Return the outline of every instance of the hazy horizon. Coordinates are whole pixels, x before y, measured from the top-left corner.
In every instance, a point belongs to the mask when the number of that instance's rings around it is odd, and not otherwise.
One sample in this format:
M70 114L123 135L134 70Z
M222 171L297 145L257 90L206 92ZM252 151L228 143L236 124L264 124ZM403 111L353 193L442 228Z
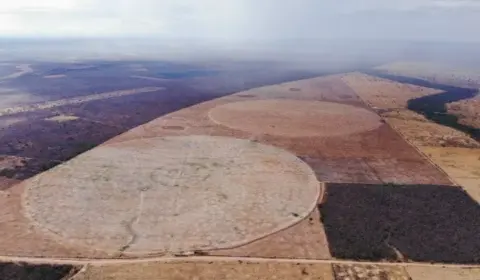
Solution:
M347 0L343 1L323 0L279 1L227 0L222 1L166 0L47 0L40 2L28 0L0 3L0 51L2 61L16 59L60 60L107 59L135 60L142 59L201 60L218 59L279 61L311 65L323 63L325 67L337 67L378 64L400 60L422 60L475 65L479 63L480 39L477 28L480 24L480 0L407 0L396 3L377 0Z
M458 42L480 42L477 28L480 24L480 0L404 0L399 3L376 0L347 0L343 1L323 0L279 1L227 0L223 1L209 0L198 1L190 0L135 0L46 0L41 2L30 0L18 0L0 3L0 37L9 37L72 38L79 37L141 37L161 39L190 38L224 44L257 41L268 42L285 39L301 39L320 40L339 39L394 40L407 41L416 40Z

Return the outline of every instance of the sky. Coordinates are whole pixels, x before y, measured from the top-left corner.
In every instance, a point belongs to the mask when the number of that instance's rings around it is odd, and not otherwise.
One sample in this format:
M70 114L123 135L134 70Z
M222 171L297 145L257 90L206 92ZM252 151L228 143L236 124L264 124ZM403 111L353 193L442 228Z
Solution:
M480 41L480 0L405 0L397 1L375 0L41 0L15 0L0 2L0 36L30 37L121 37L142 36L162 39L167 38L193 38L201 40L213 40L221 42L290 40L300 38L309 39L344 38L419 40L464 41Z

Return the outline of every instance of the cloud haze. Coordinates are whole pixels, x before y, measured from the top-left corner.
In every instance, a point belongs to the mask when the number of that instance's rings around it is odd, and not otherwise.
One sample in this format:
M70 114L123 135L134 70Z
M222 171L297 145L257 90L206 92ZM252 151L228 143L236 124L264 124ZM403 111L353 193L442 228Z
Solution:
M480 0L405 0L399 1L369 0L235 0L44 0L14 0L0 3L0 36L72 37L113 36L143 36L159 38L196 38L200 39L231 42L253 40L309 39L348 38L387 39L461 41L480 41Z

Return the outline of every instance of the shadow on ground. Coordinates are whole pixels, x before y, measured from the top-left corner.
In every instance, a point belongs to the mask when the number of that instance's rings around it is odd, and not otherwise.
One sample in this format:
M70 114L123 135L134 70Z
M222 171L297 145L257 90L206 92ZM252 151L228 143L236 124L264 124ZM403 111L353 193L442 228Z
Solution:
M377 185L355 184L328 184L325 200L319 207L329 243L331 253L334 258L377 261L381 260L404 261L410 260L423 262L462 263L480 263L480 205L459 187L427 185Z

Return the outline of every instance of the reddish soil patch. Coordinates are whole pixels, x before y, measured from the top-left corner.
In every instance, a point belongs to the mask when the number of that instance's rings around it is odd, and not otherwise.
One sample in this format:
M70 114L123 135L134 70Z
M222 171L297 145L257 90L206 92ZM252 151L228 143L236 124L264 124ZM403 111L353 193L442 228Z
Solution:
M318 259L330 259L331 256L328 250L328 245L323 227L320 221L320 214L317 208L314 212L301 222L289 228L271 235L267 237L237 248L222 250L210 251L208 255L223 256L254 257L285 258Z
M253 139L259 142L279 147L290 151L306 160L316 172L319 180L333 182L376 183L387 182L409 184L419 183L424 184L452 184L444 174L432 165L420 154L403 139L388 125L384 124L374 130L361 133L351 134L346 137L287 137L279 135L257 135L253 133L230 128L216 124L208 116L208 112L218 106L232 102L245 101L239 95L247 93L263 98L279 97L286 98L290 96L293 100L321 100L335 94L345 86L342 81L334 77L329 80L325 78L320 78L255 89L210 101L179 111L136 128L109 141L118 142L134 139L147 137L191 135L200 134L223 136L245 139ZM178 131L163 129L167 126L183 126L186 130ZM293 86L303 90L293 93L287 90ZM341 85L336 87L337 81ZM350 162L361 163L357 165Z
M57 243L50 235L36 231L29 222L23 215L23 210L21 206L21 196L23 192L23 188L20 183L6 190L0 192L0 224L0 232L2 232L0 239L0 251L2 255L11 256L54 257L78 257L83 255L79 252L79 248L68 247L62 244ZM106 255L101 255L93 251L87 251L86 255L93 257L106 257ZM50 206L58 206L56 203Z
M185 128L181 126L165 126L162 128L169 130L184 130Z
M209 118L208 113L212 109L229 103L245 101L241 95L253 95L249 100L284 99L306 102L315 101L345 103L362 110L366 107L338 77L326 77L260 88L209 101L172 113L131 130L109 141L103 145L131 140L155 137L200 135L221 136L246 139L284 149L304 159L315 170L318 180L351 183L383 183L412 184L420 182L424 184L451 184L447 177L433 166L386 124L382 124L374 130L337 137L322 137L318 136L300 137L291 137L279 135L260 135L216 124ZM290 228L245 246L220 254L229 254L241 256L281 256L296 258L327 258L330 253L324 241L323 227L320 222L312 222L308 219ZM20 214L15 214L14 221L0 225L8 234L2 237L0 245L4 244L4 250L10 254L31 255L80 256L104 256L99 252L91 252L84 248L73 250L55 246L53 242L39 233L28 230L30 226ZM16 249L12 244L11 240L17 240ZM290 88L298 88L302 90L291 92ZM97 109L101 104L90 104ZM184 129L170 129L173 127L183 127ZM21 210L9 209L15 213Z
M303 101L279 99L273 99L269 100L264 100L237 102L230 103L213 108L209 113L209 116L214 122L231 128L249 132L255 135L276 135L290 137L298 137L315 136L326 137L347 135L372 130L381 125L380 118L375 114L365 109L336 103L328 102Z

